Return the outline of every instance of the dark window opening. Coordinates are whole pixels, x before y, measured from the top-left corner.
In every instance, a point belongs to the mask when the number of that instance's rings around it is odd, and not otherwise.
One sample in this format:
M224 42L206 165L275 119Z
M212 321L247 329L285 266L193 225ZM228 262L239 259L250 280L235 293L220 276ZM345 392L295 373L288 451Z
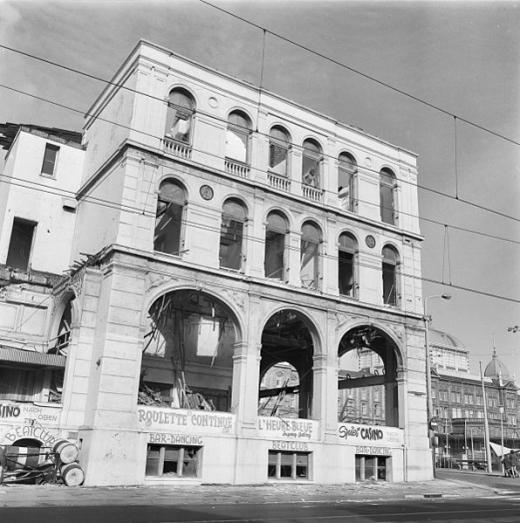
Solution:
M196 446L184 446L164 445L148 444L147 451L146 472L144 473L149 476L197 477L199 474L199 469L201 450L202 447Z
M160 189L157 206L155 231L154 236L154 250L171 254L179 254L181 249L181 241L182 223L185 200L185 196L184 189L176 183L171 181L167 181L162 184Z
M287 176L288 172L288 156L290 145L290 139L289 135L285 129L279 126L275 126L270 130L269 151L269 170L274 173L283 176Z
M360 455L356 454L355 459L355 477L356 481L374 480L383 481L387 481L389 458L380 456L366 455Z
M48 176L53 176L54 174L56 163L57 155L60 148L57 146L47 143L45 149L42 167L41 174Z
M380 206L381 220L386 223L391 224L395 224L395 196L394 198L395 190L395 178L391 170L383 169L380 174Z
M382 276L383 282L383 303L396 306L398 302L397 283L398 285L397 275L398 257L397 252L392 248L388 246L383 248Z
M339 241L338 262L338 285L340 294L346 296L355 297L356 295L357 286L355 270L355 262L357 250L357 243L354 237L346 233L340 235Z
M62 393L64 373L63 369L52 370L27 366L0 366L0 400L30 402L36 401L54 403L60 403Z
M229 200L224 203L223 210L220 241L219 256L220 266L231 269L238 270L242 267L243 254L242 249L244 224L246 217L246 211L242 203L234 200Z
M321 237L321 232L313 223L305 223L302 227L302 232L300 248L300 278L303 286L309 288L317 289L319 285L319 260Z
M273 212L268 215L266 230L265 253L264 268L266 277L281 280L285 280L285 237L287 233L287 221L280 213Z
M303 184L313 187L318 188L320 187L320 174L322 157L321 146L314 140L308 139L303 142L302 167L302 180Z
M339 157L338 180L338 194L342 208L349 211L354 211L355 203L355 193L354 195L355 185L354 181L357 170L357 164L354 158L349 153L341 153Z
M13 225L9 247L6 264L11 267L17 269L26 270L28 269L34 232L36 225L36 223L17 218L14 218Z
M298 452L269 451L268 460L268 477L274 479L290 479L294 480L303 479L309 479L309 459L310 453Z
M184 143L190 143L192 122L195 108L195 104L193 99L189 93L183 89L175 89L171 91L168 100L168 105L166 127L165 136Z
M249 143L252 125L250 120L245 114L240 111L234 111L229 114L226 136L226 157L243 163L247 163L249 154Z

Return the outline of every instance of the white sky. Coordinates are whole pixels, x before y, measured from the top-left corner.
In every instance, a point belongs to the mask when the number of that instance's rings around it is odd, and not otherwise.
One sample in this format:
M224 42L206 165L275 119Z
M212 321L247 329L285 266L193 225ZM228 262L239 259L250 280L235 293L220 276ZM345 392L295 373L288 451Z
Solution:
M284 36L478 124L520 142L520 30L520 2L491 2L251 1L215 2L214 3ZM153 2L128 1L0 2L0 43L109 79L140 38L145 38L202 63L258 85L260 75L262 32L196 0ZM264 87L419 154L419 185L455 195L453 119L267 34L265 53ZM507 219L419 189L420 215L442 225L422 221L423 245L423 277L442 281L443 258L445 279L457 285L520 300L520 245L450 229L449 269L444 245L444 223L520 241L520 221ZM445 330L461 340L472 353L471 370L477 372L479 359L485 365L491 357L491 338L495 332L498 355L520 379L520 334L507 334L507 327L520 323L520 304L425 282L424 296L450 292L453 297L449 302L437 299L430 302L434 328ZM459 122L458 127L458 196L520 219L520 147ZM103 87L101 83L0 48L0 83L85 111ZM0 88L0 120L81 129L81 115Z

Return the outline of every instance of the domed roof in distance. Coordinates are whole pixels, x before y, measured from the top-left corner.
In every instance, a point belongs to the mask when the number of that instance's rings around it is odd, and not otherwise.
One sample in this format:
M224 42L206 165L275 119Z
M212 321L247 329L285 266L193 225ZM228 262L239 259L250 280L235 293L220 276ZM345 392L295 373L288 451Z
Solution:
M434 346L462 351L467 352L467 350L460 340L449 334L445 332L434 329L430 329L430 338L429 342L430 346Z
M494 347L492 359L486 367L484 372L484 376L491 378L507 380L510 379L510 376L507 368L505 364L500 361L496 353L496 349Z

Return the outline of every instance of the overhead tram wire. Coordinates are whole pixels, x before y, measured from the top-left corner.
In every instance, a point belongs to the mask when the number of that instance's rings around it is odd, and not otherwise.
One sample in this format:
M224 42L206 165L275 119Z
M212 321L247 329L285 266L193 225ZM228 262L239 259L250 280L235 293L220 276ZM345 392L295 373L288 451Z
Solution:
M422 281L447 287L488 297L499 299L510 302L520 304L520 300L509 297L455 284L451 282L447 283L443 280L437 280L403 272L398 270L396 274L402 277ZM196 222L192 222L182 219L182 226L186 225L203 230L219 233L221 232L221 227L203 226ZM244 234L243 238L250 241L265 244L264 238L260 238L250 235ZM320 253L319 257L323 259L337 259L332 254ZM300 252L298 248L289 245L285 248L289 251ZM359 266L372 269L375 268L370 264L358 264ZM121 205L115 204L109 207L115 208L121 208ZM140 209L134 208L138 214L142 214ZM90 203L104 205L96 201ZM152 213L146 213L150 216L156 216ZM401 309L405 312L407 310ZM46 191L52 194L52 192Z
M64 104L38 96L16 88L0 83L0 87L59 107L85 116L92 116L91 114ZM98 116L96 116L97 120L108 123L161 141L164 137L140 130L127 125ZM515 217L481 205L473 202L469 202L459 198L455 201L463 202L489 212L520 223L520 218ZM445 223L426 218L411 213L407 213L401 210L396 210L400 214L442 225L446 225ZM495 237L489 234L456 226L449 224L454 228L489 237ZM218 155L197 148L191 147L192 151L196 151L208 156L221 159ZM456 199L454 197L433 189L425 188L427 190L452 199ZM405 180L399 179L399 183L407 183L415 187L422 188L421 186ZM379 172L365 167L359 167L360 170L379 174ZM253 170L263 174L265 172L255 166L249 166L250 170ZM359 199L356 201L379 206L373 202L364 201ZM322 189L323 193L338 194L333 191ZM296 184L304 185L301 180L293 180ZM516 240L507 239L503 240L516 243ZM260 186L271 187L267 185L259 183ZM496 236L497 240L502 238Z
M67 66L58 63L2 44L0 44L0 48L2 48L63 69L99 81L108 85L126 90L130 92L150 98L168 105L168 101L163 98L143 92L107 79ZM520 218L513 217L507 214L460 197L458 194L458 179L457 182L457 187L455 196L433 188L427 187L418 183L400 179L400 183L407 184L417 188L437 195L446 198L451 199L464 204L502 217L520 222ZM502 137L493 131L449 112L439 108L440 111L462 121L468 123L517 145L520 145L520 143L506 137ZM210 113L198 110L197 113L202 114L217 121L227 123L227 120ZM44 98L21 91L6 85L0 85L0 86L47 102ZM85 116L93 116L101 120L118 125L122 125L115 122L111 122L93 114L89 114L75 110ZM321 156L337 161L337 157L322 152ZM251 132L267 138L270 135L260 132L258 129ZM366 167L362 167L365 171L380 174L376 170ZM302 150L301 144L289 142L290 145ZM278 37L283 38L274 33L265 28L265 31ZM48 102L61 107L66 107L56 102ZM150 134L140 130L132 129L138 132L145 134ZM212 7L219 8L208 3ZM232 13L228 13L235 17Z
M430 108L449 116L454 117L463 122L480 130L506 141L519 146L520 142L488 128L480 124L476 123L439 106L381 80L373 76L363 72L338 60L297 42L274 31L273 31L232 12L218 6L206 0L198 0L202 3L237 19L258 29L266 32L294 46L304 50L338 66L348 70L371 81Z
M407 212L398 210L397 212L402 215L414 218L444 227L448 226L453 229L487 238L514 244L520 246L520 240L516 240L476 230L450 224L422 216L418 216ZM67 196L75 198L76 192L57 188L53 190L43 184L29 180L23 180L23 183L16 183L17 178L8 175L4 173L0 173L0 184L2 178L9 180L9 183L15 186L34 190L57 196ZM155 213L144 210L136 206L122 204L101 198L88 195L79 200L89 203L109 208L151 217L155 217ZM379 204L372 202L359 199L355 201L380 208ZM361 216L355 213L350 213L353 214L344 216L351 219ZM270 188L270 186L259 183L260 187ZM384 207L384 209L390 210L390 208ZM31 185L36 187L27 187ZM149 196L147 192L147 201Z

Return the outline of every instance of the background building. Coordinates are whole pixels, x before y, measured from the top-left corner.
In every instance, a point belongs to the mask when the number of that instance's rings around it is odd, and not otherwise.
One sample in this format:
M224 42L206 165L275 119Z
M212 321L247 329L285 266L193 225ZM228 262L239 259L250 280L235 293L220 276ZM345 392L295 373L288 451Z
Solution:
M484 398L480 376L469 374L469 353L459 341L443 332L432 330L431 334L432 360L432 394L435 414L439 421L438 431L439 443L437 454L437 461L440 466L452 466L453 460L468 459L485 460L484 419ZM484 385L490 436L490 441L509 448L520 448L520 428L518 424L520 404L519 389L493 348L492 358L484 370ZM494 467L498 466L496 455L492 453Z
M10 415L2 419L0 442L20 442L21 436L45 444L40 436L77 438L88 484L129 484L186 481L218 483L262 483L268 481L348 482L371 477L393 481L431 479L426 421L424 339L415 156L376 137L179 56L153 44L141 40L87 113L81 146L66 145L81 155L68 183L82 174L77 186L68 187L75 197L65 210L59 183L51 189L53 212L69 212L75 231L70 241L67 227L55 242L66 250L71 270L47 289L44 327L36 335L40 347L50 347L57 337L59 347L29 350L59 357L65 377L58 405L24 404L24 409L37 408L39 414L21 416L19 403L8 402ZM370 390L375 412L353 419L343 407L349 394L363 399L364 390ZM44 164L67 157L41 142ZM48 174L44 166L25 190L34 191ZM38 257L40 248L51 254L53 245L31 243L30 256ZM14 228L2 223L2 246ZM51 268L55 275L66 267L56 263ZM3 335L10 340L21 331L15 329ZM370 364L352 363L359 354ZM41 430L31 429L40 415ZM10 149L13 160L24 151ZM289 380L276 375L284 368ZM32 265L23 274L33 278Z

